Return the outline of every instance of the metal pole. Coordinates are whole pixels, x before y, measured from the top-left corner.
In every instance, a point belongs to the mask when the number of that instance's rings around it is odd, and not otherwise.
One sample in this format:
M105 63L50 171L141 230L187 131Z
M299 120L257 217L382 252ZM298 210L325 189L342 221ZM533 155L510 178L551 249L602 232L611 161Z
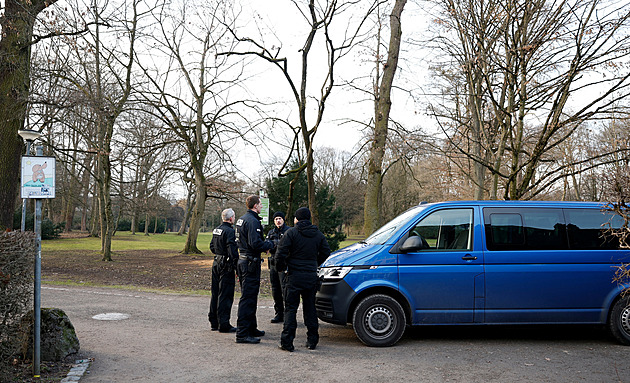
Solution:
M40 346L41 324L41 233L42 211L42 200L38 198L35 201L35 230L37 238L37 254L35 259L34 274L35 279L34 282L34 334L33 339L34 343L33 352L33 370L34 378L40 378ZM42 146L38 146L36 150L36 155L40 157L43 153L43 149Z
M21 231L24 232L25 230L26 210L27 203L27 199L23 199L22 211L21 226ZM31 140L27 140L26 156L30 155L31 146L32 142Z

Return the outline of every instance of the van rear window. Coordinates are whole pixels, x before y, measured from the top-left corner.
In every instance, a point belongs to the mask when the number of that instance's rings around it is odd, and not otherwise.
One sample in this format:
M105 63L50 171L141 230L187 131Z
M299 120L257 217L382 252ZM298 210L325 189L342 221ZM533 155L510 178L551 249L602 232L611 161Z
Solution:
M555 250L567 248L567 238L562 209L518 208L484 208L484 214L486 225L486 231L487 249L492 250Z
M484 216L487 248L494 251L509 250L561 250L565 249L584 250L614 250L619 249L619 239L609 234L609 229L620 229L623 224L623 218L615 214L597 209L555 209L533 208L483 208Z
M623 223L623 218L610 212L605 212L593 209L565 209L565 215L568 223L567 227L569 240L569 245L571 249L587 250L605 249L614 250L619 249L619 239L609 234L609 229L618 229L622 227Z

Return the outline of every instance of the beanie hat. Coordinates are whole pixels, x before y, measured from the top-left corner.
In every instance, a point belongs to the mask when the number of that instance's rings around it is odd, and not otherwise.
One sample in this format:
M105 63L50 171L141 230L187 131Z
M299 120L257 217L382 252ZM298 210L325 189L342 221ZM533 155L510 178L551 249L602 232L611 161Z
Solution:
M286 220L284 212L280 211L278 211L273 215L273 219L277 218L275 217L280 217L284 220Z
M311 213L309 209L305 207L300 207L302 208L297 209L295 213L295 218L299 221L306 220L310 220L311 218Z

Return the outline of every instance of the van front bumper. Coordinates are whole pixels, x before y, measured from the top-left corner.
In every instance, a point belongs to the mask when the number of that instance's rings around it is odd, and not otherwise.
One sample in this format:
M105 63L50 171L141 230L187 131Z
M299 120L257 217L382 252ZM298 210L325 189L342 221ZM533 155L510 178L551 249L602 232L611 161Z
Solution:
M324 281L316 295L315 304L318 318L325 322L336 324L346 325L349 320L349 311L351 303L356 295L356 292L343 280Z

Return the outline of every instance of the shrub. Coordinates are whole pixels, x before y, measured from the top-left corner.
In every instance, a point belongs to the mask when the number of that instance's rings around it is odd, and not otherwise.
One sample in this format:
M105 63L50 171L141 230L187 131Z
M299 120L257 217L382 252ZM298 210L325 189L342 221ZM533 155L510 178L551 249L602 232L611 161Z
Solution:
M42 218L42 240L53 239L59 238L60 234L63 230L65 226L65 222L60 223L56 224L47 218ZM27 212L25 222L25 227L26 231L34 231L34 214ZM20 207L20 209L16 210L14 214L14 220L13 227L18 230L21 226L21 216L22 212Z
M117 229L119 231L131 231L131 220L125 218L121 218L118 222Z

